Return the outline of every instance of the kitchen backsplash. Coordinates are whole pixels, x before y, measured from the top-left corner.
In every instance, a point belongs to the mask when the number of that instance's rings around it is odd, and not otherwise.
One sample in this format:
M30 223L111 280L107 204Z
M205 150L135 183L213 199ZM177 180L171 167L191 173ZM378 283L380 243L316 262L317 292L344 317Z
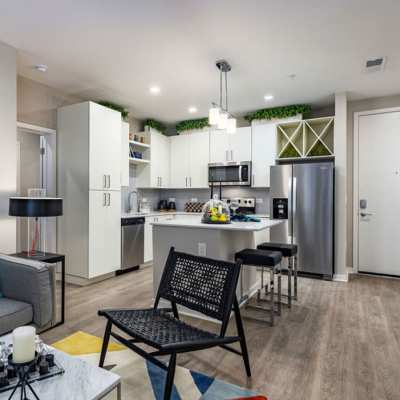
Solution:
M140 189L139 194L140 198L146 198L151 204L153 209L156 209L158 204L159 200L163 199L167 200L171 199L175 199L176 205L178 211L183 211L186 202L193 201L205 202L209 200L210 196L210 189ZM226 187L222 189L222 196L226 198L243 197L252 197L256 198L256 212L260 214L269 214L270 198L269 189L257 189L240 187L236 188L230 187ZM136 189L136 181L135 177L136 173L136 166L131 165L130 172L130 188L122 188L122 202L121 207L124 212L128 210L128 202L129 192Z

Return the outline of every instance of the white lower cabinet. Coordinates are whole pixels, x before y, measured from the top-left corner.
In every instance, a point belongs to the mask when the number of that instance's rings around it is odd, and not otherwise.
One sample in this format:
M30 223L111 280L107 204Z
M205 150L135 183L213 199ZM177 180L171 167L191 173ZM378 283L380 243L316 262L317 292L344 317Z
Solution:
M144 263L150 263L153 259L153 228L152 223L164 220L172 219L176 216L170 215L159 215L153 216L145 217L144 240Z
M120 223L121 195L120 191L89 191L89 198L89 268L87 278L91 279L103 275L113 272L121 268L121 227Z

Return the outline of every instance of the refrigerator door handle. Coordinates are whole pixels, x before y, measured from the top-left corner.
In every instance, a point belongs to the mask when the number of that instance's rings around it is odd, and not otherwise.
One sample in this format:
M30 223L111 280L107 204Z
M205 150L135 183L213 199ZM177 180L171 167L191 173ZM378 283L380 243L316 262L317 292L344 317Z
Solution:
M292 215L293 205L292 186L292 178L289 178L288 183L288 235L290 239L292 238L293 226L292 224L293 220L292 221L293 213Z
M295 177L293 177L292 190L293 190L292 197L292 243L296 243L298 241L297 240L294 236L294 230L293 225L296 217L297 201L297 178Z

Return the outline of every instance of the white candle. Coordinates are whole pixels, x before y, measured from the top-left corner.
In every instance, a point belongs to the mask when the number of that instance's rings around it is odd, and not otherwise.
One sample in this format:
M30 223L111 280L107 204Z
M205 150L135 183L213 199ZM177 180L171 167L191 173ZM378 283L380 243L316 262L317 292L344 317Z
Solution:
M35 344L36 328L29 326L24 326L15 329L12 334L13 344L13 361L16 363L23 363L28 362L33 360L35 356Z

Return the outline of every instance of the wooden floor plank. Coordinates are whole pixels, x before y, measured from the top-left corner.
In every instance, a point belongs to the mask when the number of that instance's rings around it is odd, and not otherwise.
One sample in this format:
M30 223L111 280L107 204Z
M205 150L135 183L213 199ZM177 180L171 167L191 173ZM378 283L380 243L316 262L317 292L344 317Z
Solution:
M250 380L246 376L241 358L221 349L213 349L178 356L179 365L214 376L226 381L251 388L266 394L273 400L345 400L400 399L400 315L399 311L400 297L400 280L360 276L347 283L329 282L301 278L299 286L299 301L294 304L291 310L284 308L282 317L278 318L276 326L272 328L263 323L248 320L244 321L253 375ZM51 343L80 330L100 336L104 334L105 321L96 315L99 308L128 307L150 307L153 301L152 282L152 268L146 268L139 271L126 274L84 288L68 285L66 293L66 324L43 334L44 340ZM206 329L219 329L214 323L183 317L189 322ZM228 331L235 333L235 326L232 320Z

